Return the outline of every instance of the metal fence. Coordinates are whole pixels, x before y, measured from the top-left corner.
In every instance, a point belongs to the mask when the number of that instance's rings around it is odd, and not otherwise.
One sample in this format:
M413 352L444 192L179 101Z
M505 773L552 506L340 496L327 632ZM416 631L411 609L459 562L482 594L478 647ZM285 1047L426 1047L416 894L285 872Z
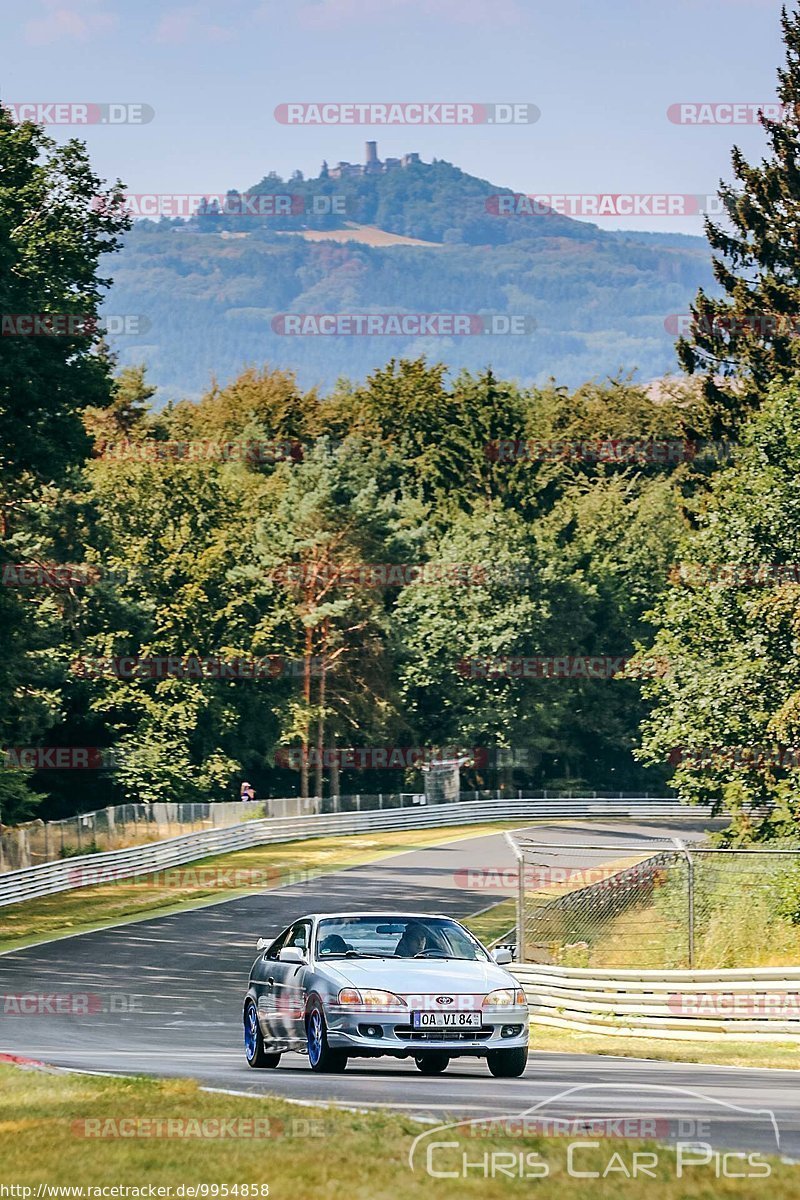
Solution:
M0 873L90 853L110 851L211 829L228 827L253 819L392 809L433 802L433 798L420 793L405 792L346 795L321 799L296 797L271 798L255 802L231 802L128 804L110 807L55 821L34 821L15 827L0 827ZM525 793L532 798L587 799L624 799L624 793L558 792ZM461 800L523 798L523 792L502 789L460 793ZM435 799L453 801L460 797L447 794Z
M0 828L0 873L52 861L159 841L184 834L217 828L224 828L267 816L297 816L319 811L316 801L289 798L254 803L234 802L128 804L110 807L55 821L32 821L20 826Z
M519 961L573 968L627 968L641 970L729 967L800 963L800 846L783 844L742 849L668 840L648 841L633 836L603 843L571 844L515 840L508 836L518 856L517 939Z
M690 813L674 799L638 798L617 799L515 798L476 798L451 804L418 804L410 794L402 806L362 806L346 812L257 819L222 828L212 828L153 843L48 862L0 874L0 906L76 888L87 887L103 880L120 880L252 846L374 831L417 829L510 820L519 821L576 819L685 821ZM710 808L691 810L691 817L710 818Z
M216 828L227 828L247 821L269 817L289 817L335 812L355 812L367 809L398 808L426 797L403 793L399 794L343 796L321 802L318 798L273 798L255 802L232 802L127 804L94 811L57 821L32 821L20 826L0 828L0 873L48 862L93 853L115 850Z

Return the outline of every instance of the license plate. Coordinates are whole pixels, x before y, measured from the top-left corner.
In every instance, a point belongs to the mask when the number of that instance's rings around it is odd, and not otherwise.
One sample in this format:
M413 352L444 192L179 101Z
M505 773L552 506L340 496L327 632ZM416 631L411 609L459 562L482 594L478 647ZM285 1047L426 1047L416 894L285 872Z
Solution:
M481 1027L481 1012L466 1011L462 1012L443 1012L413 1011L412 1016L412 1028L451 1028L456 1029Z

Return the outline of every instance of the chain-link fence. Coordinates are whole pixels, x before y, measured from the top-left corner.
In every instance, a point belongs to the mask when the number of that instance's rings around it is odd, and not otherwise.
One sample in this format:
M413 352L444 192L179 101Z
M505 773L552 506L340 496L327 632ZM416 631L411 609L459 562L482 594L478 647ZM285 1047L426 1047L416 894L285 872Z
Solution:
M43 862L99 851L113 850L210 828L236 824L245 819L265 815L262 804L233 803L164 803L119 805L55 821L33 821L17 827L4 827L0 833L0 871L16 870Z
M34 866L40 863L95 852L113 850L264 817L282 817L401 808L429 803L445 803L457 798L466 801L513 798L623 800L627 794L617 792L571 791L524 792L510 787L458 793L458 770L450 772L447 787L429 789L430 793L365 793L319 798L270 798L255 802L222 802L127 804L105 808L61 820L45 822L38 820L14 827L0 826L0 873ZM652 797L637 793L629 795L646 800Z
M633 835L602 844L566 844L513 840L520 866L517 905L517 939L519 960L575 967L654 969L784 965L800 962L800 845L776 844L762 848L735 849L673 840L645 841Z
M347 795L324 799L295 797L271 798L254 802L231 802L128 804L101 809L61 820L45 822L39 820L13 827L0 827L0 873L21 869L45 862L98 852L115 850L214 828L221 828L264 817L297 817L322 813L391 809L427 802L424 794L411 793Z

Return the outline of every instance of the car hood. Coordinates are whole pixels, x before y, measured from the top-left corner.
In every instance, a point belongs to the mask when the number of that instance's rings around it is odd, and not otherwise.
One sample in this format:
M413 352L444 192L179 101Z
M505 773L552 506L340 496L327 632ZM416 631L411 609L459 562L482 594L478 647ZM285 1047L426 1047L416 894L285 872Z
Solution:
M519 984L504 968L495 963L460 960L404 959L350 959L320 963L320 968L342 979L341 986L376 988L392 991L400 995L446 993L486 993L498 988L519 988Z

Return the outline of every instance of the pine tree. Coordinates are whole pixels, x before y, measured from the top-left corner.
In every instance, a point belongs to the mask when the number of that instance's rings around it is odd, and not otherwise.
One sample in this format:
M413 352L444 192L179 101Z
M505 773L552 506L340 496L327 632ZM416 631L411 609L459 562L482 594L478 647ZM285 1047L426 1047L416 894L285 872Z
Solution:
M781 17L787 64L778 70L778 95L783 108L778 120L759 113L772 153L755 166L748 164L738 146L732 149L732 165L738 184L721 183L719 191L727 226L705 218L706 235L714 252L713 272L725 295L717 299L700 290L691 309L693 319L689 337L679 339L677 350L682 366L691 375L703 375L702 392L707 406L708 430L714 438L733 434L749 412L758 407L768 385L776 379L789 379L797 370L800 321L800 246L797 232L800 227L800 10L790 13L784 7Z

